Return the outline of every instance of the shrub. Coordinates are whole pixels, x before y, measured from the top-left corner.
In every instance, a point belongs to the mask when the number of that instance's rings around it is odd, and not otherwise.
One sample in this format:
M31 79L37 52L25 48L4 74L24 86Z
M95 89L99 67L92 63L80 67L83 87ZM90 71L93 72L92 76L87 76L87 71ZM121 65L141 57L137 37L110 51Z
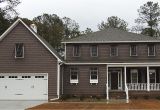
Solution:
M146 95L145 94L144 99L149 99L149 97L150 96Z
M160 96L157 96L156 99L160 100Z

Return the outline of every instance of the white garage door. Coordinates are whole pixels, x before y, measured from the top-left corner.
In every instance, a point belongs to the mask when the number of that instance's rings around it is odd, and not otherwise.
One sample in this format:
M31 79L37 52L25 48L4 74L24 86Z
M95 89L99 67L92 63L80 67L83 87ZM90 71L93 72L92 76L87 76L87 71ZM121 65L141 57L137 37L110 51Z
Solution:
M48 100L48 77L47 73L0 73L0 100Z

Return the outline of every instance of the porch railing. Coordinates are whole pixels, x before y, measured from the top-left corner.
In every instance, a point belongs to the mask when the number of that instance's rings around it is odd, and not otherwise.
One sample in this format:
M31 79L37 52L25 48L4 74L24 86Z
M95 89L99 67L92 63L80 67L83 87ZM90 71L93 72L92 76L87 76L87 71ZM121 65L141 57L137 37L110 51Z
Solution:
M147 90L147 83L127 83L128 89L129 90Z
M129 90L147 90L147 83L127 83L128 89ZM149 85L149 89L152 91L159 91L160 89L160 83L150 83Z
M160 90L160 83L150 83L150 87L149 85L151 91L156 91Z

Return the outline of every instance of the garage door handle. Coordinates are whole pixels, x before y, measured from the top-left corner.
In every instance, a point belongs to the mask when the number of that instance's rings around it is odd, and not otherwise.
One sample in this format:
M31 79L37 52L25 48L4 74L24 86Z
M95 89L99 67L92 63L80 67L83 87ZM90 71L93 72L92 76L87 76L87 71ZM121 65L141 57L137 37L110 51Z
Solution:
M22 94L14 94L17 95L24 95Z

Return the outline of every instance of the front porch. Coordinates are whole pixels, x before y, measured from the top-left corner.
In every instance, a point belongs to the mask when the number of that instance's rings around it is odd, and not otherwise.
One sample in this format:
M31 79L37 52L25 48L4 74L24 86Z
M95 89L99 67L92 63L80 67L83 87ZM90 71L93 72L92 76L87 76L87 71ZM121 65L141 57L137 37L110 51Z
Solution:
M107 65L107 78L106 91L106 95L107 95L106 99L109 100L109 94L114 91L124 91L126 95L126 98L128 101L129 97L129 91L148 91L160 91L160 66L156 66L150 65L151 66L145 65L147 66L141 65L123 65L125 66L120 65L116 66L117 65Z

